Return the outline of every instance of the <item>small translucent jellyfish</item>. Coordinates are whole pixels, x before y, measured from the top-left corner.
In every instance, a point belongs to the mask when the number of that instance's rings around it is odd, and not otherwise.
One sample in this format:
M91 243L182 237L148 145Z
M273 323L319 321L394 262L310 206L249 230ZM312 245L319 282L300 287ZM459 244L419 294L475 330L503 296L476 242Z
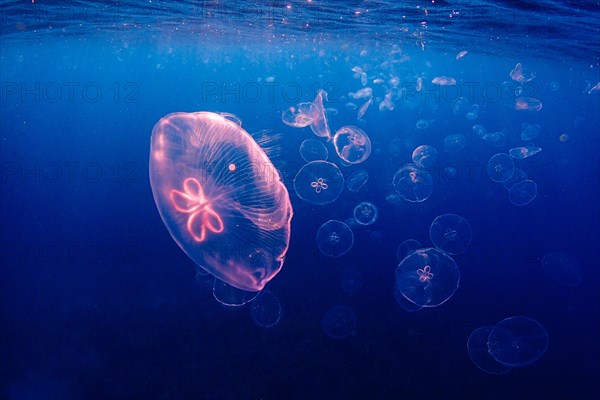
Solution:
M531 180L526 179L518 182L511 186L508 192L509 199L511 203L517 206L524 206L530 203L534 200L537 195L537 186L535 182Z
M289 108L282 113L282 122L287 125L293 127L298 128L302 128L310 125L314 121L317 116L317 110L312 103L307 103L298 104Z
M385 95L383 100L379 103L379 110L383 111L384 110L394 110L395 106L394 102L392 100L392 93L391 91L387 91Z
M562 252L552 252L544 255L541 262L544 272L550 276L551 278L560 283L569 286L577 286L582 282L583 276L582 268L578 261L570 254Z
M559 82L555 81L553 81L549 83L550 90L553 91L558 91L560 89L560 85Z
M344 161L350 164L356 164L364 162L369 156L371 152L371 142L367 134L359 128L355 126L342 126L335 134L333 141L338 156Z
M600 91L600 82L599 82L596 84L587 91L587 94L592 94L594 92Z
M364 115L368 108L369 108L373 101L373 97L370 97L359 109L357 115L357 120L360 120Z
M357 108L356 104L352 102L349 102L345 104L345 108L348 110L355 110Z
M433 178L428 172L421 170L414 164L406 164L396 172L392 181L395 191L405 200L411 202L422 202L428 199L433 190Z
M394 204L398 203L402 201L402 196L401 196L397 193L388 193L386 196L386 202L391 203L389 204Z
M357 170L348 178L347 183L347 187L349 191L354 192L358 192L365 184L368 180L369 176L368 172L364 170Z
M446 76L440 76L433 78L432 83L437 85L444 86L451 86L456 85L457 82L454 78Z
M430 227L429 234L434 246L448 254L455 255L462 253L468 248L472 240L472 230L468 221L464 218L455 214L444 214L435 218Z
M434 248L416 250L403 259L396 269L396 286L403 296L411 302L419 306L426 307L435 307L440 305L447 301L455 292L459 286L460 274L458 267L452 258L445 253Z
M522 159L530 157L540 152L542 149L539 147L531 145L527 145L529 146L523 146L509 149L509 154L512 158L517 159Z
M447 182L452 182L457 180L458 176L459 173L457 168L456 167L451 165L451 166L446 167L443 172L443 176Z
M281 320L282 308L278 297L268 290L262 290L259 294L252 302L250 305L250 314L252 319L255 323L257 325L264 328L270 328L276 325Z
M496 361L490 354L488 350L488 338L490 333L494 327L492 326L484 326L473 331L470 335L467 342L467 348L470 359L479 369L489 374L499 375L509 372L512 368Z
M153 196L163 222L176 243L194 262L222 281L241 290L258 292L281 270L289 244L291 219L293 211L287 190L278 172L265 153L249 134L236 123L216 113L197 112L193 113L173 113L162 118L153 128L151 140L149 175Z
M351 308L340 305L335 305L326 312L322 320L322 326L326 335L334 339L343 339L352 336L356 336L357 332L357 317L355 313Z
M377 220L378 216L378 210L376 206L372 203L368 202L360 202L355 208L353 214L355 220L361 225L371 225Z
M421 119L417 121L416 125L416 129L423 130L427 129L429 126L429 120Z
M317 93L315 100L313 101L314 117L313 121L310 123L310 127L313 132L316 136L328 138L331 136L330 130L328 124L324 106L323 105L323 98L327 99L327 92L321 89Z
M455 153L461 150L466 146L467 140L465 136L461 134L452 134L445 137L444 142L444 148L445 152L451 153Z
M425 168L430 168L434 167L437 161L438 157L438 153L436 149L432 146L426 145L421 145L414 149L412 156L412 160L418 167Z
M215 277L213 287L213 297L221 304L226 307L233 307L233 308L242 306L253 300L261 292L253 291L245 291L232 286L216 278Z
M469 109L466 115L466 119L470 121L473 121L477 119L479 114L479 111L480 109L478 104L473 104Z
M498 153L493 156L489 159L487 166L487 172L488 176L492 181L497 182L504 182L511 178L514 172L515 166L512 158L508 154L504 153Z
M462 50L464 51L460 51L456 56L455 59L458 60L462 58L468 54L468 51Z
M365 87L353 93L352 92L348 93L348 96L353 99L360 99L365 98L372 97L373 93L372 88L368 87Z
M309 203L322 205L334 202L340 195L344 187L344 179L339 169L335 164L325 161L312 161L303 166L298 172L293 182L294 189L299 198Z
M340 278L340 284L342 289L344 293L351 294L355 294L359 292L364 285L364 281L362 275L357 271L353 269L346 269L341 272Z
M503 187L507 190L511 190L509 189L515 184L523 180L529 179L526 173L521 169L517 168L515 168L514 172L510 179L502 183Z
M299 150L302 158L307 162L322 160L327 160L328 156L328 151L324 144L318 140L314 139L307 139L302 142Z
M488 341L488 347L489 353L496 361L509 367L520 367L532 364L539 360L546 351L548 347L549 340L545 328L537 321L528 317L520 316L515 316L503 320L496 324L489 334Z
M354 240L354 236L352 231L346 223L336 220L329 220L322 225L317 232L316 239L317 246L323 254L329 257L336 258L341 256L348 252L352 248Z
M535 78L535 74L531 73L526 78L523 72L523 68L521 63L517 63L514 69L509 74L512 80L519 83L525 83L530 81Z
M564 134L564 133L559 136L559 140L562 144L563 143L567 142L570 138L568 134Z
M529 111L540 111L542 108L542 103L539 99L531 97L518 97L515 101L515 110L520 111L524 110Z
M479 137L482 138L486 135L487 131L486 130L483 126L479 125L474 125L472 129L473 129L474 134Z
M482 138L484 140L491 143L497 147L501 147L505 144L506 140L506 136L504 132L503 131L499 131L497 132L489 132L485 134Z
M399 244L396 251L397 260L400 262L408 255L413 252L423 247L420 242L414 239L408 239Z
M522 129L521 134L520 136L523 141L529 141L537 137L541 133L541 129L540 125L536 124L523 123L522 125Z
M452 107L454 115L462 115L468 112L470 105L469 101L465 98L464 97L460 97L454 101L452 105Z

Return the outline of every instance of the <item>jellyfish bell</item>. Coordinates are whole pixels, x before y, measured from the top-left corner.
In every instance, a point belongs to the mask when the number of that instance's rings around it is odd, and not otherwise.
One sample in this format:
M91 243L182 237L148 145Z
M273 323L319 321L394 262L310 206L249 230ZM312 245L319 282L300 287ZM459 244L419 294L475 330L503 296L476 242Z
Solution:
M260 291L281 269L289 245L291 220L293 212L288 192L272 162L250 135L235 122L218 114L207 112L173 113L162 118L155 126L152 133L149 165L150 181L155 202L164 224L179 247L197 264L224 283L245 291Z

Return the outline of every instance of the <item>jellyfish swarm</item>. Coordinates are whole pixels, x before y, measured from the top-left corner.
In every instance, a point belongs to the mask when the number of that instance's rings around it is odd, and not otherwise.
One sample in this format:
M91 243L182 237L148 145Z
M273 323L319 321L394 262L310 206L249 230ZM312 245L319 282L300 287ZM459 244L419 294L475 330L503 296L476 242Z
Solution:
M397 291L408 300L418 306L427 307L435 307L440 305L447 301L454 293L458 288L460 277L459 269L453 259L445 253L434 248L416 250L405 257L396 269L396 281L395 290Z
M288 193L277 171L265 153L246 131L235 123L218 114L207 112L173 113L162 118L154 127L151 140L149 174L154 199L164 224L179 247L197 264L228 285L247 291L259 291L278 273L283 264L290 240L290 224L293 212Z

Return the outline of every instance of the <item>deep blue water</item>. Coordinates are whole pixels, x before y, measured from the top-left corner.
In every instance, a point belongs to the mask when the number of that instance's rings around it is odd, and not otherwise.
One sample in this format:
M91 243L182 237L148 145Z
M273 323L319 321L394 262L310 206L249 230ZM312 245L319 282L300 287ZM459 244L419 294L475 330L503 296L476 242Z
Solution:
M587 92L600 80L600 10L598 2L479 3L451 2L391 4L384 2L354 2L342 7L316 0L310 3L189 2L185 5L79 2L63 6L2 0L0 48L0 398L15 399L550 399L590 398L600 394L600 246L600 91ZM279 297L283 312L280 322L268 330L254 324L247 306L226 309L213 298L211 277L196 277L195 265L174 243L156 210L148 177L149 145L153 126L162 116L176 112L212 111L236 114L249 134L269 138L267 152L289 190L294 212L290 245L283 268L266 288ZM280 113L297 103L313 100L319 88L328 91L329 124L333 133L343 125L358 125L374 143L370 157L362 164L344 167L329 142L329 161L338 164L345 178L361 168L371 175L358 194L345 189L334 203L316 207L297 197L292 182L303 161L297 149L303 140L316 137L308 128L296 129L283 124ZM393 300L397 247L410 237L430 248L429 227L434 218L445 213L461 214L472 225L473 241L464 253L454 256L462 277L456 293L441 306L408 313ZM536 363L496 376L482 372L470 361L465 344L472 330L518 314L538 320L548 332L549 349ZM512 205L503 186L489 180L484 169L491 156L525 144L520 138L522 123L540 124L542 131L532 142L543 151L517 163L537 185L537 197L525 207ZM411 159L413 148L426 143L439 150L438 164L429 170L435 180L432 195L422 203L387 202L395 172ZM380 216L372 226L354 227L353 249L337 259L320 254L314 239L319 226L329 219L347 220L361 200L376 204ZM581 266L584 280L577 286L562 285L543 271L541 259L551 252L569 252ZM355 335L335 341L324 333L321 321L327 310L337 304L353 308L358 320ZM351 70L357 65L367 71L375 99L360 122L347 105L350 93L364 87ZM522 85L523 96L537 98L544 104L540 111L515 111L515 83L508 75L518 62L536 78ZM380 111L377 105L386 92L372 80L399 77L401 92L392 111ZM339 281L343 271L353 269L361 275L365 285L355 294L344 293ZM467 136L467 146L457 154L444 152L444 137L455 132ZM459 96L481 108L475 121L452 111ZM503 132L507 140L496 145L474 135L472 125ZM430 82L435 76L452 76L456 86L436 86ZM457 166L458 178L450 180L442 171L449 165ZM424 118L430 127L420 131L415 125ZM403 145L397 154L389 149L399 139ZM423 91L414 90L418 78L423 77ZM461 49L469 54L456 60Z

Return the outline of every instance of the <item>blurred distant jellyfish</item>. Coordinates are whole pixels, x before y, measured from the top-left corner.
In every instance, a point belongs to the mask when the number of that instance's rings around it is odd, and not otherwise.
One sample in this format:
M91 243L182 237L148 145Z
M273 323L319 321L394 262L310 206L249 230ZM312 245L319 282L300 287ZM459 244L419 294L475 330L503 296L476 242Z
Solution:
M354 269L346 269L341 272L340 278L340 284L344 293L349 294L355 294L359 292L363 286L364 282L362 275Z
M474 125L472 129L473 129L474 134L479 137L482 138L486 135L487 131L486 130L483 126L479 125Z
M282 122L287 125L293 127L298 128L302 128L310 125L317 117L317 113L318 111L315 106L311 103L301 103L295 106L289 108L282 113Z
M261 292L253 291L245 291L232 286L216 278L215 277L213 287L213 296L222 306L233 308L242 306L253 300Z
M583 276L583 271L581 266L574 256L570 254L562 252L552 252L544 255L541 262L544 272L556 281L567 286L577 286L582 282Z
M496 324L489 334L488 341L488 347L489 353L496 361L509 367L520 367L532 364L539 360L547 350L549 341L547 333L544 327L537 320L522 316L517 316L504 319Z
M460 97L454 101L452 105L452 107L454 115L462 115L468 112L470 104L468 100L464 97Z
M436 307L444 303L452 296L459 286L460 277L460 273L456 264L452 258L445 253L434 248L416 250L403 259L396 269L396 286L402 295L411 302L419 306L426 307Z
M357 334L357 317L354 311L348 307L340 305L335 305L326 312L322 320L322 326L326 335L334 339L343 339Z
M378 216L378 210L376 206L372 203L368 202L361 202L355 207L353 215L355 220L362 225L371 225L377 220Z
M456 85L456 81L454 78L446 76L438 76L433 79L431 83L442 86L451 86Z
M542 103L539 99L530 97L518 97L515 101L515 110L520 111L524 110L529 111L538 111L542 109Z
M477 119L479 114L479 111L480 109L478 104L474 104L472 105L471 105L466 115L466 119L470 121L473 121Z
M423 247L420 242L414 239L407 239L398 246L396 251L397 259L400 262L408 255L414 251Z
M344 187L344 179L339 169L335 164L325 161L312 161L303 166L298 172L293 182L294 188L298 197L307 202L314 204L322 205L334 202L338 198Z
M484 326L473 331L470 335L467 342L467 348L470 359L480 370L489 374L499 375L509 372L512 368L496 361L490 354L488 350L488 338L490 333L494 327L492 326Z
M323 103L323 98L327 99L327 92L321 89L320 89L317 94L316 98L313 102L313 107L315 112L313 121L310 124L311 129L316 136L328 138L331 136Z
M358 170L353 173L349 178L347 182L347 187L349 191L354 192L358 192L364 185L367 181L369 177L368 171L363 170Z
M498 153L493 156L489 159L487 166L487 172L488 176L492 181L497 182L504 182L511 178L514 172L515 167L512 158L508 154L504 153Z
M268 290L262 290L250 305L250 314L253 321L259 326L265 328L270 328L276 325L280 320L282 312L281 304L278 297Z
M445 137L444 142L444 146L445 152L451 153L455 153L461 150L466 146L467 140L465 136L461 134L452 134Z
M529 141L533 139L538 136L541 132L541 128L540 125L536 124L523 123L522 126L521 136L520 134L521 139L525 141Z
M517 206L524 206L530 203L534 200L537 195L537 184L531 180L526 179L518 182L511 186L508 193L509 199L511 203Z
M458 176L458 169L454 166L451 165L444 168L443 174L446 181L451 182L457 180Z
M563 143L567 142L570 138L568 134L564 134L564 133L559 136L559 140L562 144Z
M317 246L323 254L329 257L336 258L341 256L348 252L352 248L354 241L354 236L352 231L346 223L336 220L329 220L322 225L317 232L316 239Z
M462 58L468 54L468 51L462 50L464 51L460 51L456 56L455 59L458 60Z
M560 85L559 82L555 81L551 81L549 85L551 91L558 91L560 89Z
M503 131L499 131L497 132L488 132L483 135L482 139L488 142L489 142L497 147L503 147L506 141L506 136L504 132Z
M535 74L531 72L527 78L523 72L523 68L521 63L517 63L514 69L509 74L512 80L519 83L525 83L530 81L535 78Z
M221 281L240 290L259 291L280 271L289 245L291 220L293 212L287 189L280 179L280 175L264 152L246 131L234 122L218 114L207 112L173 113L162 118L155 126L152 133L150 156L150 181L155 202L164 223L176 243L192 260Z
M428 199L433 190L433 178L428 172L418 169L416 165L412 164L406 164L396 172L393 178L393 185L397 193L405 200L411 202L422 202Z
M469 246L472 240L472 230L468 221L459 215L453 214L444 214L435 218L430 227L430 237L435 247L451 255L456 255L464 252Z
M369 156L371 152L371 142L367 134L359 128L354 126L344 126L337 131L333 139L334 146L339 157L346 162L350 164L356 164L364 162Z
M327 160L328 156L328 151L323 143L315 139L307 139L302 142L299 150L302 157L306 162L321 160Z
M416 124L416 128L420 130L424 130L428 128L429 126L429 121L424 119L419 119Z
M400 202L402 201L402 197L397 193L388 193L386 196L386 201L391 204L395 204Z
M421 145L414 149L412 156L412 160L418 167L427 168L425 169L434 167L437 161L438 157L438 153L436 149L432 146L426 145Z
M531 145L527 145L529 146L523 146L509 149L509 154L512 158L517 159L522 159L530 157L540 152L542 149L539 147Z

